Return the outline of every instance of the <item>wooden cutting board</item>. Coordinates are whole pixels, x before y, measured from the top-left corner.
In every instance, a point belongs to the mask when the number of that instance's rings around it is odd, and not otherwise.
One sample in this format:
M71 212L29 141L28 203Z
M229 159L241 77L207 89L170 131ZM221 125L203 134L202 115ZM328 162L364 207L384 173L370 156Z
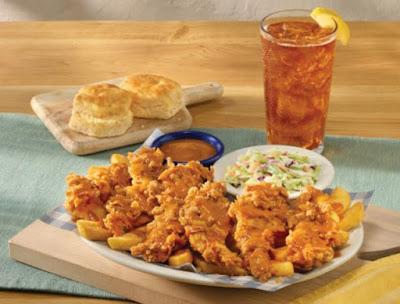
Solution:
M86 245L76 233L60 229L37 220L12 238L9 242L10 255L13 259L76 281L84 283L141 303L156 303L165 304L188 303L197 304L220 303L224 304L247 303L251 304L260 303L285 303L321 286L368 261L362 260L356 257L340 267L324 275L309 281L293 285L273 293L247 289L231 289L192 285L184 283L175 282L128 268L109 260L95 252ZM365 238L361 253L386 249L396 246L400 246L400 212L373 206L369 206L364 224L365 232Z
M157 128L164 132L170 132L188 129L192 122L192 118L189 112L185 107L174 116L168 120L158 119L147 119L135 118L132 125L125 134L119 136L103 138L92 137L72 130L67 126L72 112L72 101L74 96L81 87L70 87L72 88L63 89L34 96L31 101L31 106L33 110L61 145L68 151L77 155L84 155L110 149L142 142ZM223 95L223 87L215 81L201 84L183 87L185 105L187 106L218 98ZM103 82L119 85L124 78L111 79Z

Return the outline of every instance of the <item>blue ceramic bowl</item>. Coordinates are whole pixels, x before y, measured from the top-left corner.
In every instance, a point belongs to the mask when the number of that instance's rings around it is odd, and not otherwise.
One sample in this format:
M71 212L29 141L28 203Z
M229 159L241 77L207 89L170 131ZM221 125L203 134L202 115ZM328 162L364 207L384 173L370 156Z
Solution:
M214 147L216 151L215 155L207 159L199 161L205 166L210 166L214 164L219 158L221 158L224 152L224 146L222 142L216 137L208 133L198 131L184 130L186 131L181 131L169 133L163 135L154 140L150 147L154 148L158 148L164 144L172 140L183 139L196 139L204 141L208 143ZM187 163L185 162L174 162L177 163Z

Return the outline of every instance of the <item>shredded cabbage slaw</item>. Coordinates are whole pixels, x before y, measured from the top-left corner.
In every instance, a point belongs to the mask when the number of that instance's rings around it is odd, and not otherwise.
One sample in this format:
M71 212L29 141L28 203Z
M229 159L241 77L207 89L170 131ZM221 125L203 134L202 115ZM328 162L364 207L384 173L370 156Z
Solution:
M289 192L301 191L308 185L314 185L317 181L321 170L320 166L316 164L312 164L307 156L302 155L295 153L291 153L286 151L272 150L265 153L252 149L248 149L245 154L239 156L235 164L227 168L225 175L225 181L236 188L246 185L262 182L268 182L278 186L282 186Z

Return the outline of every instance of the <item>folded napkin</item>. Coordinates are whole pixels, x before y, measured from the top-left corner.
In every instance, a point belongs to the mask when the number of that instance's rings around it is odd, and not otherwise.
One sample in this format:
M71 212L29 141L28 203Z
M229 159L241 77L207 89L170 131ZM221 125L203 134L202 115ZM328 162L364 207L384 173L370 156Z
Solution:
M400 303L400 254L396 254L388 257L382 258L373 262L364 265L351 271L343 276L312 292L295 300L294 303L299 304L313 304L322 303L326 304L359 303L365 304L370 303Z

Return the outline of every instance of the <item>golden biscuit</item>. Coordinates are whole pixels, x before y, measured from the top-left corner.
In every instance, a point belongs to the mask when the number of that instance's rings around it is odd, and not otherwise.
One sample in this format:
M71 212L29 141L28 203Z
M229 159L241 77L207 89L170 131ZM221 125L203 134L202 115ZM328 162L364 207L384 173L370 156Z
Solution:
M96 84L86 86L80 89L78 93L74 98L73 103L72 115L69 122L69 127L74 130L91 136L102 137L116 136L125 133L132 124L133 120L133 115L130 109L134 94L124 90L115 85L109 84Z
M180 110L184 107L183 94L181 86L176 82L163 76L153 75L133 75L127 77L120 86L121 88L136 94L137 98L132 103L131 107L134 117L149 118L168 119L175 115Z

